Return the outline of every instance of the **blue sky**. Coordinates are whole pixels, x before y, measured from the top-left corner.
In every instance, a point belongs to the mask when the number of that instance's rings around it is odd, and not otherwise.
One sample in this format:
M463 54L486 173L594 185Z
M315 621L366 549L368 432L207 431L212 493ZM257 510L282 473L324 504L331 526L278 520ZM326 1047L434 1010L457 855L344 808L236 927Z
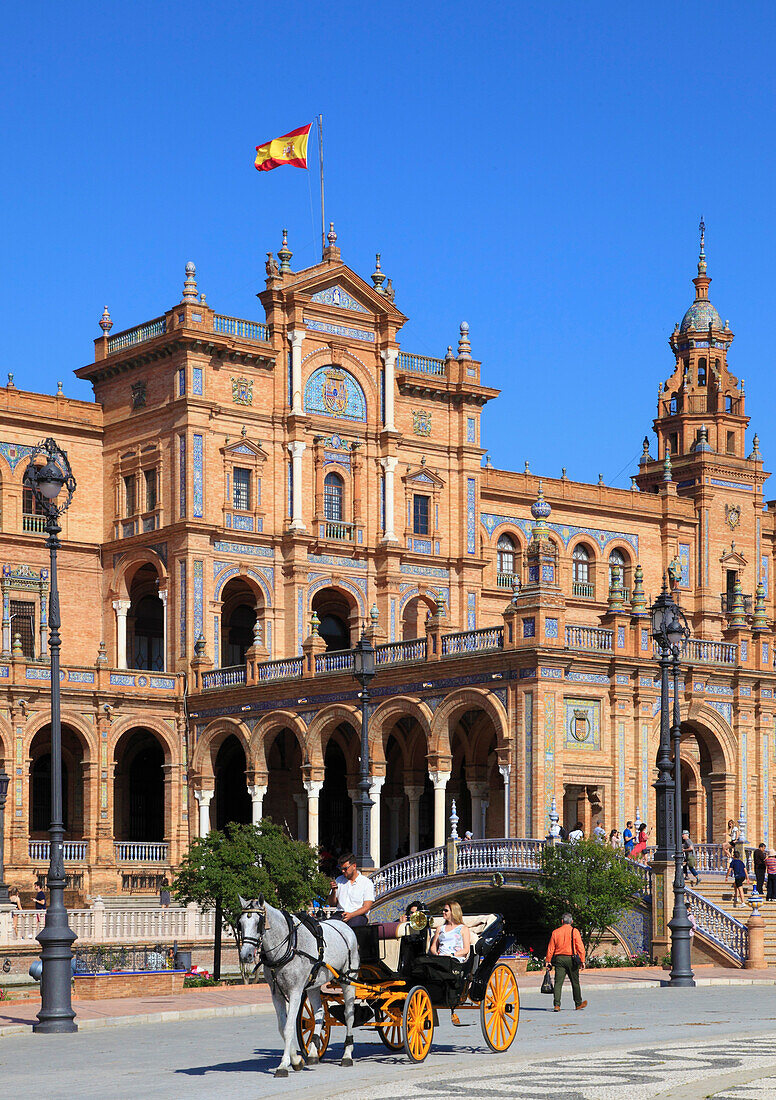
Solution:
M485 381L504 392L487 410L482 437L495 465L558 476L563 465L572 478L627 486L655 411L657 384L672 372L667 337L692 300L700 214L706 218L711 299L736 334L730 369L746 379L747 405L768 468L776 459L772 268L776 245L773 205L776 153L774 106L776 15L769 4L480 3L460 2L365 5L189 3L26 3L5 10L2 203L3 221L0 377L13 370L18 387L54 392L61 377L68 395L91 399L91 388L70 373L91 359L102 307L108 303L117 331L158 315L180 298L185 261L193 259L211 307L234 316L259 317L264 253L280 245L280 229L287 225L296 268L319 256L317 176L290 167L259 174L252 166L255 145L324 113L327 215L335 221L344 260L368 278L377 250L395 286L397 305L411 318L400 337L405 350L441 356L466 318Z

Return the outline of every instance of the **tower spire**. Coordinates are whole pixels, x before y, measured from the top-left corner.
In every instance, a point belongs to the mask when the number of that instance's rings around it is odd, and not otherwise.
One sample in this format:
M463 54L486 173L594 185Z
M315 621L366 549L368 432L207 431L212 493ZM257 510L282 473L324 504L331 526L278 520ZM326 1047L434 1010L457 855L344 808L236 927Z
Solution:
M707 269L705 251L705 224L702 214L699 225L700 237L700 245L698 265L698 275L705 275Z

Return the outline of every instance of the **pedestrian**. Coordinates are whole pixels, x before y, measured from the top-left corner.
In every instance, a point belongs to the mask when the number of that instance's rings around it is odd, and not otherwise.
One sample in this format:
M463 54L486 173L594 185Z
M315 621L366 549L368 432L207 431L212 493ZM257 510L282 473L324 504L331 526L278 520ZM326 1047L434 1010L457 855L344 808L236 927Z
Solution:
M690 837L689 830L683 830L682 835L682 845L684 856L684 869L685 877L693 876L694 880L694 885L697 886L700 881L700 877L697 872L695 849Z
M11 915L13 931L15 938L18 934L18 914L23 908L17 886L11 886L9 890L9 902L12 907Z
M35 895L34 902L36 913L36 922L40 924L41 918L41 913L45 913L47 907L45 890L43 888L40 884Z
M776 900L776 850L769 848L766 858L767 892L766 900Z
M626 857L630 857L635 841L633 829L634 829L634 824L631 820L626 822L626 827L622 834L624 853Z
M600 843L605 843L607 836L602 821L599 819L596 823L593 830L593 838Z
M642 861L646 859L645 853L647 844L648 830L646 824L642 823L638 827L637 839L631 851L631 858L635 860Z
M686 907L688 919L690 923L690 931L689 936L691 945L697 928L697 923L692 911L690 902L686 900Z
M580 969L585 966L585 952L579 930L573 927L573 916L566 912L562 917L562 924L552 932L546 955L546 965L547 969L554 965L554 1011L560 1011L562 987L566 976L570 978L576 1011L586 1008L587 1000L582 999L579 976Z
M355 857L351 852L340 856L339 865L342 874L332 881L328 904L337 906L341 913L339 918L349 923L352 928L366 926L368 922L367 915L375 900L375 890L373 881L359 872Z
M728 847L731 860L735 855L735 847L740 835L738 826L736 824L732 819L728 819Z
M163 908L170 908L171 896L168 882L165 877L162 881L160 891L160 906Z
M464 835L463 839L463 843L470 844L473 840L473 834L471 830L467 830Z
M743 890L744 883L750 881L744 862L736 855L734 855L726 872L725 879L726 882L732 873L734 886L734 896L733 905L735 908L739 900L742 905L745 902Z
M618 850L622 850L623 842L618 829L613 829L609 835L609 842L613 849Z
M568 840L573 843L575 843L584 838L584 832L582 822L577 822L573 830L570 831L568 835Z
M765 891L766 864L767 852L765 843L760 843L753 853L753 867L756 883L756 889L759 894L764 895Z

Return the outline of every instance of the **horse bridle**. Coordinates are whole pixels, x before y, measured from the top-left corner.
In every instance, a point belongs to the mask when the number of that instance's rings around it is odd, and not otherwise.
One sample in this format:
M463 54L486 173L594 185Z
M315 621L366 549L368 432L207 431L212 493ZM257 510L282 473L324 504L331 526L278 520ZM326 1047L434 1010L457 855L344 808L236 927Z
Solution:
M257 950L259 958L257 966L262 964L268 966L274 971L281 969L292 959L297 952L296 947L296 929L288 913L284 910L280 910L286 920L288 931L284 940L285 952L279 960L273 960L268 957L263 947L263 936L266 929L266 906L259 908L254 908L242 911L246 913L254 913L258 915L258 936L252 936L242 935L243 943L252 943Z

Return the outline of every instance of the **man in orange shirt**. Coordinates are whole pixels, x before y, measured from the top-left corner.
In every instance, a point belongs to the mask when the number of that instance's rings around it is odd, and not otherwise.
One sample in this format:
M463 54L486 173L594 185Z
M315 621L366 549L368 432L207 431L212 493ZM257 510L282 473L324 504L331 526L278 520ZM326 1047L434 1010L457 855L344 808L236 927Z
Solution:
M579 970L585 965L585 952L580 933L573 925L573 916L567 913L562 916L562 924L552 932L546 955L546 965L548 970L554 963L554 1011L560 1011L562 986L566 976L570 978L576 1010L584 1009L588 1001L582 999L579 977ZM576 955L579 962L574 959Z

